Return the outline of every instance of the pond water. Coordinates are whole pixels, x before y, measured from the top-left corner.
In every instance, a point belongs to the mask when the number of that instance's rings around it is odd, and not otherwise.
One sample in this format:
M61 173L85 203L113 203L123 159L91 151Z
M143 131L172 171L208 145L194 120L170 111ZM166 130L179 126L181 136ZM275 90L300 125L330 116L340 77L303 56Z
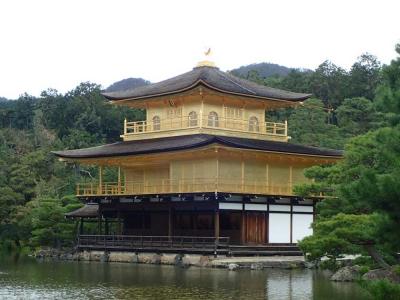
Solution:
M297 300L308 299L331 299L350 300L367 299L363 291L355 283L336 283L329 281L324 273L311 270L292 270L270 269L260 271L250 270L229 271L224 269L188 268L184 269L179 267L169 266L134 264L87 262L40 262L28 257L9 256L0 258L0 299L139 299L249 299L253 300L262 299L293 299Z

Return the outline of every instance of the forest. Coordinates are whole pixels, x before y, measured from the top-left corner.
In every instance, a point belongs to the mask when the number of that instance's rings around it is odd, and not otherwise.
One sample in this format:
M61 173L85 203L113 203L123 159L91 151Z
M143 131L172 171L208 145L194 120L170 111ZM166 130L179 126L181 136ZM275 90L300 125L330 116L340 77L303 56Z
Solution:
M322 191L330 197L318 204L319 217L314 224L314 236L303 240L300 246L313 260L327 255L334 260L344 253L378 253L384 256L384 263L394 261L394 253L400 249L400 119L400 45L396 45L397 56L387 65L382 65L372 54L362 54L348 71L329 61L322 62L316 70L291 70L286 74L263 77L257 70L250 70L239 75L253 81L272 87L298 92L312 93L313 97L298 107L270 112L265 117L270 120L288 120L290 142L314 146L345 150L345 159L337 165L324 167L314 167L306 171L306 176L314 179L312 184L295 187L298 193L304 195ZM74 197L75 183L86 177L96 177L96 168L86 167L78 168L74 165L58 161L51 151L86 147L119 141L124 118L132 121L145 119L145 111L112 106L101 95L101 85L85 82L63 95L54 89L44 90L38 98L24 93L16 100L0 99L0 244L3 249L25 249L29 251L41 246L57 247L72 246L75 235L75 222L64 219L64 214L83 205ZM149 82L133 80L134 84L146 84ZM106 179L114 174L104 174Z

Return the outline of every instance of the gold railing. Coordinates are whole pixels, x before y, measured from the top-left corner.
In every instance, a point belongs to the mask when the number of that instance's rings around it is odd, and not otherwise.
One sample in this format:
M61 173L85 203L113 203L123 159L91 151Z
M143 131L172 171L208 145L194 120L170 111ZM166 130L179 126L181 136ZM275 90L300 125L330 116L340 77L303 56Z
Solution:
M266 135L286 137L288 130L287 121L280 123L260 121L255 122L255 121L227 118L211 118L208 116L198 116L195 118L187 116L164 119L157 121L144 121L132 122L124 121L124 135L134 135L159 132L174 130L200 128L219 129L233 131L259 134Z
M117 182L106 182L101 184L97 183L83 183L77 184L76 192L77 196L97 196L120 195L135 195L158 194L189 193L214 192L237 193L263 194L268 195L292 195L292 186L289 182L286 184L268 184L264 181L248 181L242 182L236 179L228 179L204 178L200 179L170 180L169 179L140 182L127 182L118 184Z

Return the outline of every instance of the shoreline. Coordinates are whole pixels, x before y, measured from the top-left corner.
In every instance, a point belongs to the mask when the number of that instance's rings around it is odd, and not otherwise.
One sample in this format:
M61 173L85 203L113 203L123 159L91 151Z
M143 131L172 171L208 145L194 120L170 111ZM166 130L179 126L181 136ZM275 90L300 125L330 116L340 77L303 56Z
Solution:
M40 250L31 255L39 260L79 261L89 261L108 263L123 263L144 264L167 265L173 265L185 268L189 267L218 268L230 270L244 269L259 270L271 268L290 269L301 269L311 267L305 260L303 256L260 256L232 257L195 254L161 253L147 252L123 252L117 251L113 252L101 251L63 251L51 249L47 250Z

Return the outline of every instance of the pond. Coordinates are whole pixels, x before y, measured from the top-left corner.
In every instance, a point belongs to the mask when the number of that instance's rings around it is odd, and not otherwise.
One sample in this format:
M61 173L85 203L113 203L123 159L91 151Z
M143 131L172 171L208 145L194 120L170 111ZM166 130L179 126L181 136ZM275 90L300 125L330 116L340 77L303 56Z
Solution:
M261 299L331 299L350 300L367 299L364 293L355 283L335 283L330 281L324 273L313 270L286 270L278 269L229 271L225 269L183 268L172 266L114 263L84 262L40 262L32 258L19 256L0 257L0 299L126 299L246 299L256 300Z

